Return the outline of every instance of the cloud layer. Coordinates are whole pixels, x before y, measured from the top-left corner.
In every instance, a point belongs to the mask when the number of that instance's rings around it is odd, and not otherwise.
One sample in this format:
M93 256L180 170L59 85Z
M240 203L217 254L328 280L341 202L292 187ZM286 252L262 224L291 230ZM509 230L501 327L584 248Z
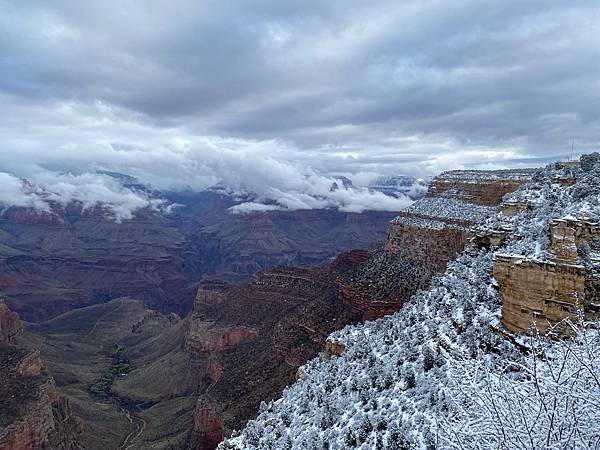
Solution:
M438 0L333 0L173 1L167 9L164 3L108 0L84 2L65 0L49 2L0 0L0 171L34 180L50 174L71 173L100 191L92 174L99 169L128 173L161 188L202 188L221 181L236 188L243 187L286 206L334 203L342 208L386 202L346 191L317 201L334 174L350 176L356 184L365 185L377 176L403 173L427 175L451 168L533 166L570 155L572 143L576 154L596 149L600 140L600 4L595 0L461 0L450 3ZM3 194L21 202L30 200L14 193L14 180L0 177ZM87 189L77 184L85 202Z
M114 179L108 175L86 173L79 175L45 172L37 174L35 183L18 178L8 173L0 172L0 212L10 207L18 207L31 208L41 212L53 213L55 206L66 207L75 202L85 211L100 206L107 218L112 219L118 222L131 219L136 211L142 209L150 209L156 211L169 212L169 206L165 200L153 198L144 192L137 192L132 189L124 187Z

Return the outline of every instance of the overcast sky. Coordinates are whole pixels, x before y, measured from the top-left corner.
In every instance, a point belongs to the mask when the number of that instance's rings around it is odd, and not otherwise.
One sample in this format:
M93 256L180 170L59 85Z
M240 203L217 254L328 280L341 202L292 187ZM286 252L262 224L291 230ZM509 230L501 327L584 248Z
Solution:
M576 154L600 147L600 2L596 0L415 0L266 0L164 1L90 0L54 1L0 0L0 170L34 178L42 171L81 173L101 168L129 173L160 186L204 186L222 178L230 183L277 184L287 171L302 175L339 173L349 175L360 185L380 173L432 174L451 168L533 166L569 155L573 139Z

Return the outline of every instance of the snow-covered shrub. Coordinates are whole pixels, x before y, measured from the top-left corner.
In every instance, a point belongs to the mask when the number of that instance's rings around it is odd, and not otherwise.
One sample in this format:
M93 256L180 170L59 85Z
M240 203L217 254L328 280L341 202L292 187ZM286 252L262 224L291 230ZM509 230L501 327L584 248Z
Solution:
M512 449L592 449L600 446L600 330L576 325L576 337L559 342L553 342L537 337L530 342L531 353L517 361L501 358L453 359L449 361L448 376L452 381L449 385L454 404L450 407L448 416L442 416L441 437L441 447L452 449L487 449L491 448Z
M580 158L581 169L585 172L587 172L600 165L600 153L594 151L594 153L582 155Z

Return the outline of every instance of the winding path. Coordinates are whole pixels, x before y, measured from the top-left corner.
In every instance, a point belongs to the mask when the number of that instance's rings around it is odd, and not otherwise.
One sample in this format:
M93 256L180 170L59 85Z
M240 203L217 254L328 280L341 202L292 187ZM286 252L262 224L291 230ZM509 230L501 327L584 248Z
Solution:
M128 450L134 445L137 438L141 435L144 430L146 426L146 421L140 417L133 415L133 417L128 409L120 407L121 411L126 417L129 422L135 426L134 430L131 431L126 437L123 442L119 447L119 450Z
M120 310L124 303L123 301L120 301L119 306L109 311L98 318L90 330L86 335L84 338L84 342L88 340L91 335L96 329L97 325L105 318L111 314L112 314Z

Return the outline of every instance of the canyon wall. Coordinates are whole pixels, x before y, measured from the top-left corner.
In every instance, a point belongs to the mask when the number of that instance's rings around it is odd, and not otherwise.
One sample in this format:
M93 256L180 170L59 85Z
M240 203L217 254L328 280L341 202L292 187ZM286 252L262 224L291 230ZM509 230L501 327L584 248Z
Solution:
M454 171L446 172L434 178L425 197L404 210L390 224L385 250L392 254L407 251L414 259L426 261L437 271L443 270L448 262L464 249L469 234L467 229L475 223L493 215L498 211L504 195L514 191L530 179L534 169L519 170L477 171Z
M502 201L504 195L514 191L531 179L536 169L509 169L492 171L470 170L457 170L445 172L434 178L425 197L437 197L452 198L476 205L491 206L498 206Z
M367 211L360 213L343 212L332 209L297 211L273 211L244 214L232 214L229 208L237 203L233 197L213 192L200 192L186 196L173 194L172 201L184 205L173 209L169 215L141 211L130 220L117 223L106 218L101 209L57 208L51 212L40 212L26 208L10 208L0 213L0 292L12 309L29 322L44 321L68 311L124 296L142 299L149 308L165 313L174 312L183 316L189 312L197 283L207 279L242 282L256 272L277 265L303 265L322 264L342 251L358 247L368 247L384 239L389 221L397 212Z
M244 286L200 285L192 312L186 320L185 351L193 357L206 362L204 376L207 380L207 386L199 396L196 409L192 448L204 450L215 448L220 438L239 428L255 414L260 403L279 396L286 385L294 380L299 366L322 351L327 336L336 329L350 323L357 323L363 316L339 301L339 280L342 274L365 262L372 254L366 250L345 252L329 264L320 268L279 267L255 274Z
M79 433L79 426L72 414L69 403L65 397L59 393L54 380L45 368L39 351L28 349L15 344L23 329L18 316L9 310L4 303L0 300L0 324L4 341L0 343L0 450L36 450L40 449L73 450L81 448L76 440Z
M521 333L530 332L533 326L544 335L551 327L557 335L567 334L571 331L564 318L576 323L581 312L587 318L600 317L600 280L599 274L600 262L589 255L580 254L582 242L585 241L588 249L600 235L600 223L568 217L552 221L550 229L550 247L551 259L547 261L530 260L520 255L496 255L494 263L494 277L499 283L502 302L502 323L509 331Z
M340 291L341 301L362 314L364 319L371 320L396 311L419 289L425 288L434 274L444 271L447 263L463 250L471 236L469 229L472 225L496 214L504 195L515 190L528 180L533 170L505 170L501 171L456 171L446 172L434 178L426 196L403 210L390 222L386 243L381 253L349 275L347 280L341 284Z

